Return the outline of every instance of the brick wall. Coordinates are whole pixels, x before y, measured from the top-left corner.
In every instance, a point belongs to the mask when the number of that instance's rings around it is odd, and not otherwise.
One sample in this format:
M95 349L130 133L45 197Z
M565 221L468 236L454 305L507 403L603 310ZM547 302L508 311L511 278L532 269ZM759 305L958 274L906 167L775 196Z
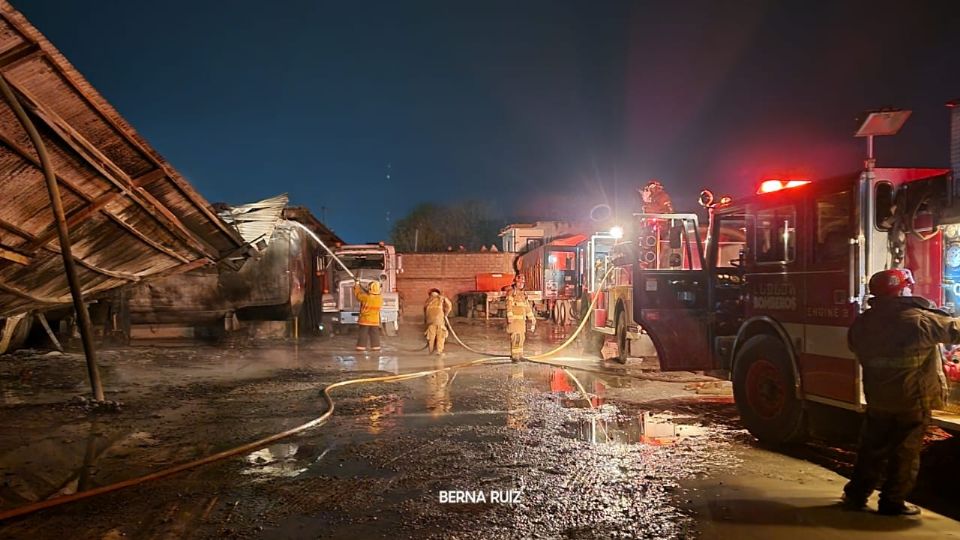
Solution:
M456 304L456 295L476 290L476 275L480 273L495 272L512 273L513 253L456 253L403 253L403 264L404 272L398 277L398 289L404 305L404 320L410 322L422 320L422 305L426 299L429 289L437 287Z

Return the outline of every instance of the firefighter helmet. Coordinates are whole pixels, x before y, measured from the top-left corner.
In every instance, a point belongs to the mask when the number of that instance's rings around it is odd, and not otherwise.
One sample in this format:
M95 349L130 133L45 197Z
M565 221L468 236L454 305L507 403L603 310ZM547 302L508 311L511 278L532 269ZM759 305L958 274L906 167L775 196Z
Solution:
M369 287L369 293L372 294L377 295L381 293L381 285L379 281L374 280L370 282Z
M906 287L913 286L915 283L912 273L909 269L888 269L876 273L872 276L869 282L869 292L875 296L899 296Z

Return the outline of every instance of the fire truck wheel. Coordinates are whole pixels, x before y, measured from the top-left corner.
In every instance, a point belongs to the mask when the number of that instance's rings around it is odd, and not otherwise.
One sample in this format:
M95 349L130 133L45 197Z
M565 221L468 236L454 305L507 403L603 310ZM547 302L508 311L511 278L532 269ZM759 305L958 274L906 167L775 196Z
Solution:
M749 339L736 355L733 380L733 386L735 401L743 423L748 430L760 441L767 444L778 445L800 442L806 434L802 404L794 392L794 378L787 350L781 340L770 335L758 335Z
M626 364L628 359L630 342L627 337L626 316L621 313L617 316L616 325L616 330L617 356L613 359L621 364Z

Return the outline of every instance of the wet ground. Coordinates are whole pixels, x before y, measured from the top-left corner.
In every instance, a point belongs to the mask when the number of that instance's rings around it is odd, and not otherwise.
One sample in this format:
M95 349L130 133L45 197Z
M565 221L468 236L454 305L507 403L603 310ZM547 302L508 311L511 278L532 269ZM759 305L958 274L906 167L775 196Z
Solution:
M624 367L589 357L575 345L557 361L572 368L494 361L489 365L449 371L410 381L346 387L335 391L336 415L325 425L246 454L154 482L0 523L0 538L579 538L659 538L960 537L956 458L959 446L950 438L929 443L916 500L950 517L927 510L922 519L900 519L842 511L835 503L854 456L849 447L812 444L786 452L761 449L739 426L727 385L691 373L659 374L637 360ZM102 372L109 399L121 401L119 410L93 410L80 398L88 389L81 355L37 352L0 357L0 510L106 485L217 452L307 422L325 410L319 389L334 381L451 366L477 357L451 344L443 359L411 351L420 345L414 328L387 342L381 355L356 355L350 336L291 344L233 343L231 349L184 344L104 350ZM463 339L481 349L504 350L506 343L501 329L458 323ZM564 336L562 331L542 326L527 352L549 349Z

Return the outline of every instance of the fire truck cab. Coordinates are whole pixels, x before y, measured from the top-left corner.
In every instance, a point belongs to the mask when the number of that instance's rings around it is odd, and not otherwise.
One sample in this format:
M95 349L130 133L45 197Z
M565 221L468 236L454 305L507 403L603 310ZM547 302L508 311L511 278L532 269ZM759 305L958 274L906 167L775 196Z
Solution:
M956 226L944 226L957 221L953 182L948 169L870 168L862 173L821 180L767 180L754 195L740 200L715 203L711 193L703 192L700 202L710 210L709 229L702 247L697 236L696 215L637 215L639 230L655 231L659 220L672 236L673 260L664 267L633 244L659 246L663 236L626 242L610 291L614 315L612 326L623 356L632 339L647 338L652 342L662 370L724 370L732 380L735 400L745 426L759 439L773 444L798 440L806 435L806 416L810 402L858 411L864 408L860 366L846 342L846 331L858 313L867 308L867 282L872 273L898 265L912 269L918 283L913 292L949 309L954 309L950 265L960 266L960 240ZM950 405L933 416L940 426L954 430L960 429L960 390L952 380Z

